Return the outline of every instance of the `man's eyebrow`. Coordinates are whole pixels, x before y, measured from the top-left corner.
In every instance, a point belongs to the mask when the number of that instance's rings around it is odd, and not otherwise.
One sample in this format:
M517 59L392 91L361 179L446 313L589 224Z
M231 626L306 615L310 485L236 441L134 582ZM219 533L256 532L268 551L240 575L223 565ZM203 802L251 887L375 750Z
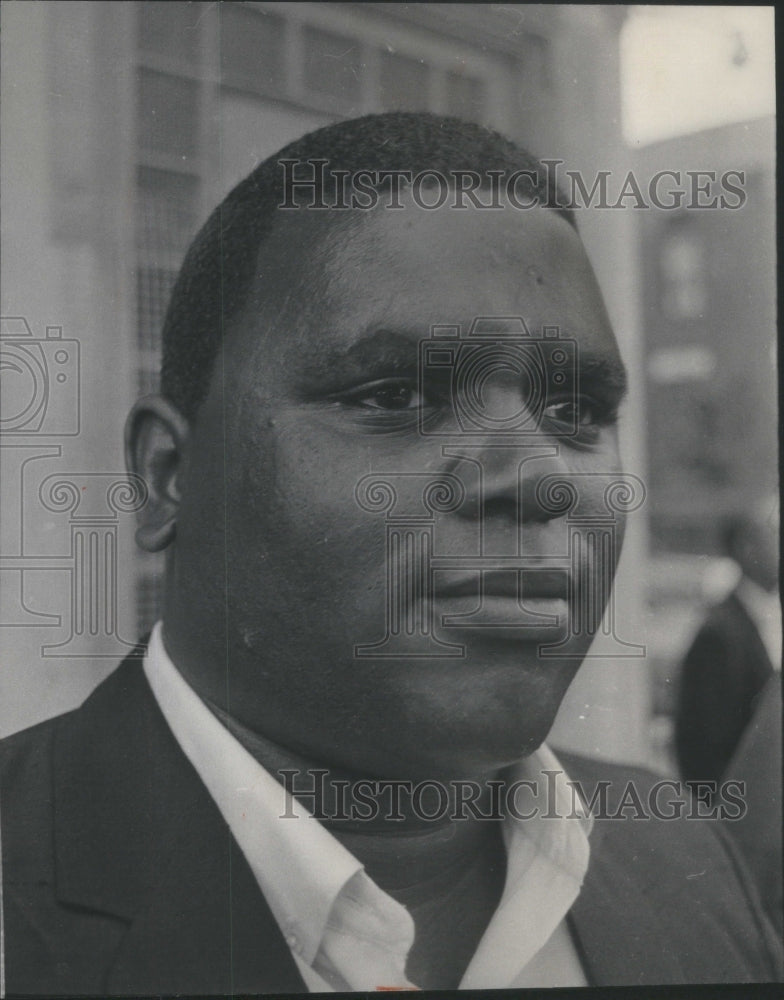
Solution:
M357 380L370 380L392 374L416 377L418 370L421 344L432 339L420 329L375 327L361 333L346 347L320 347L299 365L298 379L306 389L347 386ZM625 365L618 355L600 354L590 350L580 350L578 342L577 361L578 374L581 384L589 383L595 388L614 395L619 403L628 391L628 379ZM540 343L539 337L521 338L521 343Z
M299 376L306 385L315 384L349 382L353 379L369 379L387 372L416 374L420 342L425 339L420 331L409 329L374 328L362 333L347 347L318 347L299 367Z

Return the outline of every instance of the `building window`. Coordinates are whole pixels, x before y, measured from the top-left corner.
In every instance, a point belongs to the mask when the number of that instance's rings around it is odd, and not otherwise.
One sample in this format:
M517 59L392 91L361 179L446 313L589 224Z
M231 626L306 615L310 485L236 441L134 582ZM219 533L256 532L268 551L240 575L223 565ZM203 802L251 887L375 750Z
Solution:
M659 265L662 311L665 317L676 322L693 321L703 318L708 306L708 280L704 242L700 233L678 221L661 239L659 257Z
M177 273L176 269L142 265L137 268L137 333L139 349L142 353L152 352L157 355L160 345L161 328Z
M481 122L485 117L486 101L484 83L479 79L459 71L447 71L445 75L445 90L446 94L445 109L446 113L464 119Z
M198 151L199 117L198 83L187 79L142 68L139 72L138 88L138 124L139 146L146 152L161 153L179 156L192 156Z
M260 93L274 95L282 93L285 88L285 21L283 17L265 11L251 10L236 4L222 4L220 11L220 65L221 81L224 85Z
M326 95L348 105L358 102L362 89L362 67L360 44L356 39L307 26L303 31L304 53L304 79L307 90L315 95Z
M430 94L430 69L424 61L394 52L382 50L380 54L380 102L383 110L407 110L412 111L427 110L431 107Z
M199 188L199 179L191 175L140 166L137 175L137 219L136 234L137 250L146 257L162 252L183 253L196 231Z
M189 64L198 62L199 46L200 4L155 0L147 0L137 4L137 20L138 46L140 51Z
M161 579L159 574L145 573L137 578L135 591L136 605L136 634L140 637L146 636L160 617L162 609L162 588Z

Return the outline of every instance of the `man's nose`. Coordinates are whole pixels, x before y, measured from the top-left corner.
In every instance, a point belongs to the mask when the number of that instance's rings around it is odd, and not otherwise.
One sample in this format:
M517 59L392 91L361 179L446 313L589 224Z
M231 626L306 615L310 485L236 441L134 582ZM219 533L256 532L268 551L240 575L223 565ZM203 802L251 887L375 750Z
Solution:
M519 524L523 522L546 522L563 514L553 505L543 506L538 485L545 476L566 475L568 471L563 442L541 427L522 395L519 385L495 383L485 394L486 411L498 415L517 414L517 419L506 428L486 427L480 435L473 434L446 447L443 452L455 462L450 471L460 476L466 489L465 501L460 509L464 516L482 518L484 522L503 521Z

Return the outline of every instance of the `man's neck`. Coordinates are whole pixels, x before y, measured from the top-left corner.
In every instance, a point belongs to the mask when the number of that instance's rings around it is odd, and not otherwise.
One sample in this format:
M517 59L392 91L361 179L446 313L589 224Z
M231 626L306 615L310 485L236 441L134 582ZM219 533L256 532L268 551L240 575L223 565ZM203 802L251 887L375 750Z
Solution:
M383 863L383 858L402 856L421 859L423 872L432 871L452 858L465 860L473 851L480 849L492 821L472 819L474 815L493 816L492 781L499 785L498 775L488 775L486 780L427 779L428 794L418 797L411 794L418 784L417 780L375 778L364 772L354 771L308 758L249 729L223 709L207 701L208 707L246 750L279 782L314 813L319 820L358 857L370 866ZM460 787L469 784L479 790L470 810L460 807ZM354 808L361 800L362 808Z

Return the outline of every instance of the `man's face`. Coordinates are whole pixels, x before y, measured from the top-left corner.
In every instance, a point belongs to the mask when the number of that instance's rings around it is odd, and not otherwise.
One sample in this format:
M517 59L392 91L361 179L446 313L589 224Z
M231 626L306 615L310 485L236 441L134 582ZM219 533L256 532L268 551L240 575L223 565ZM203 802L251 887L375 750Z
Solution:
M245 725L310 759L384 777L483 774L520 758L540 744L587 647L604 599L580 621L570 612L601 571L612 576L617 551L596 560L590 530L544 504L538 486L550 475L578 486L581 517L608 516L603 499L609 474L619 469L614 415L622 393L616 343L580 240L567 222L552 211L421 210L409 203L403 211L375 211L350 220L306 210L288 213L261 249L257 290L227 335L208 398L195 421L184 474L171 591L188 615L209 662L191 680ZM477 397L492 423L463 437L447 368L419 384L420 344L430 340L433 326L459 326L464 337L479 317L521 317L536 341L548 326L576 343L579 396L550 385L540 424L523 421L525 434L497 436L493 419L531 407L532 380L505 364L487 367ZM463 501L446 509L421 504L423 489L440 478L460 490ZM367 501L371 473L391 484L398 501L393 509ZM541 656L540 646L560 642L561 654ZM441 646L419 635L429 621ZM577 419L576 436L558 436ZM373 648L392 628L394 642ZM463 622L444 625L444 618L463 615Z

